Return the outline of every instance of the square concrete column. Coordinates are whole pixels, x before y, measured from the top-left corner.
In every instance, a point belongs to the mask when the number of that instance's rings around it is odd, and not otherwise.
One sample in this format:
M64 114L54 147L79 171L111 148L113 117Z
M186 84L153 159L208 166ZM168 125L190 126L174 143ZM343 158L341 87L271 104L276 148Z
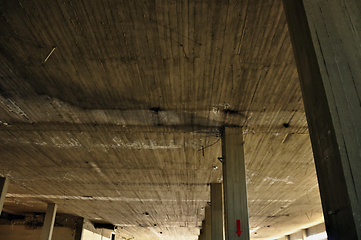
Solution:
M2 210L5 200L9 184L9 180L6 178L0 177L0 215L2 211Z
M205 220L203 220L202 223L202 227L200 231L199 239L201 240L205 240Z
M211 208L210 206L206 206L205 211L205 240L211 240L212 225L211 224Z
M315 162L328 239L361 239L361 109L361 0L283 0L287 20L298 70Z
M225 203L224 212L225 210L225 236L226 240L250 240L249 229L248 204L247 199L246 176L243 143L243 132L242 128L224 128L222 136L222 148L223 170L224 199Z
M51 240L53 231L56 213L57 208L57 204L53 203L49 203L47 207L44 223L42 231L41 240Z
M301 230L302 234L302 239L305 240L307 237L307 229L303 229Z
M210 188L211 186L211 227L212 231L211 236L212 234L212 240L223 240L223 210L222 212L223 205L223 196L222 184L220 183L211 183Z
M82 238L83 226L84 222L84 218L80 217L76 219L75 235L74 240L81 240Z

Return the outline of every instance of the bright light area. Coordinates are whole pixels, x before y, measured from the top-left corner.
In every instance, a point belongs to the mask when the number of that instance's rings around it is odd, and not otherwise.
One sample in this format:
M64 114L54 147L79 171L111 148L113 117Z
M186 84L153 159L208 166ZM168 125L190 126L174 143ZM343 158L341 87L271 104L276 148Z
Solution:
M322 232L322 233L317 234L307 237L306 240L327 240L327 234L326 232Z

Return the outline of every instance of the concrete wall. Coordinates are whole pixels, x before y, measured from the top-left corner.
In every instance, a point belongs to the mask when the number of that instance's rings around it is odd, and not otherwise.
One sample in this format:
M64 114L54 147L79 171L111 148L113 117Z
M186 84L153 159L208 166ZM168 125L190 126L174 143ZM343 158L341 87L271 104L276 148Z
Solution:
M306 233L307 237L309 237L325 232L325 227L324 223L322 223L308 228L306 229ZM291 234L290 233L289 239L292 240L301 240L305 239L303 237L302 230L298 230L300 231L295 232ZM284 240L288 238L285 236L282 237L277 239L278 240ZM324 238L322 239L326 239L328 238Z
M39 240L41 236L42 227L39 227L35 229L27 229L27 227L23 225L0 225L0 239L13 240ZM53 235L52 240L74 240L75 231L72 228L62 227L54 227Z
M309 228L308 230L307 228L307 235L309 236L318 234L326 231L325 226L324 224L320 224Z
M0 225L0 239L13 240L39 240L41 235L42 227L39 227L35 229L29 230L26 226L22 225ZM64 227L54 227L54 231L53 233L52 240L74 240L75 232L72 228ZM101 236L100 234L94 233L88 230L83 229L82 236L82 240L110 240L110 236L108 237Z
M303 238L302 232L300 231L295 233L294 233L290 235L290 240L302 240Z
M88 230L84 229L83 228L82 236L82 240L109 240L111 239L106 237L99 235L101 234L94 233Z

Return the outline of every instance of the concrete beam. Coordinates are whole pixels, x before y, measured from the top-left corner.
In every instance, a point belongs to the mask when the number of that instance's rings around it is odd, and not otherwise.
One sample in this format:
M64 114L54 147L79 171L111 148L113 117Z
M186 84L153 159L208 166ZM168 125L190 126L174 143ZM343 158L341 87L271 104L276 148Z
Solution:
M5 201L6 195L8 188L9 184L9 180L6 178L0 177L0 214L1 214L3 206Z
M361 71L360 67L361 57L360 33L361 29L361 2L357 0L339 1L317 0L283 0L287 20L298 70L314 156L326 228L329 239L361 239L361 174L361 159L360 155L361 143L361 107L360 103L361 95Z
M41 240L51 240L53 231L56 213L57 208L57 204L53 203L49 203L47 207L44 223L42 231Z
M224 195L225 205L224 209L225 213L225 236L226 240L250 240L247 194L246 179L245 162L243 144L243 132L242 128L224 128L222 136L222 147L223 169L223 173ZM241 233L240 238L237 233L237 224L239 221L242 233Z
M222 212L223 204L223 195L222 191L223 191L221 183L211 183L210 188L211 186L211 227L212 231L211 236L212 240L223 240L223 210Z

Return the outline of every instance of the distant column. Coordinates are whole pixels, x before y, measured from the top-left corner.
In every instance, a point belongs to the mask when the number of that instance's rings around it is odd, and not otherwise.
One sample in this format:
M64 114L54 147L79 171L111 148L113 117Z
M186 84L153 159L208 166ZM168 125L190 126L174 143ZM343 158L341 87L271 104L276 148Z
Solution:
M361 32L361 0L283 0L283 3L296 61L313 151L328 239L332 240L345 239L361 239L361 120Z
M202 227L200 231L200 234L199 239L201 240L205 240L205 220L203 220L202 223Z
M3 206L5 201L6 195L8 188L9 184L9 180L6 178L0 177L0 214L1 214Z
M243 130L240 128L224 128L222 139L223 176L224 194L225 208L224 206L225 216L225 234L226 240L250 240L249 229L249 222L247 198L246 177L244 152L243 145Z
M212 229L211 222L211 208L210 206L206 206L205 211L205 239L207 240L211 240L211 233Z
M82 239L82 235L83 229L84 219L82 217L78 217L76 221L75 234L74 240L80 240Z
M223 205L222 188L222 184L220 183L211 183L211 227L212 231L211 235L212 240L223 240L223 216L222 209Z
M305 240L307 237L307 229L303 229L301 230L302 232L302 239Z
M53 231L56 213L57 208L57 204L53 203L49 203L47 207L44 223L42 231L41 240L51 240Z

